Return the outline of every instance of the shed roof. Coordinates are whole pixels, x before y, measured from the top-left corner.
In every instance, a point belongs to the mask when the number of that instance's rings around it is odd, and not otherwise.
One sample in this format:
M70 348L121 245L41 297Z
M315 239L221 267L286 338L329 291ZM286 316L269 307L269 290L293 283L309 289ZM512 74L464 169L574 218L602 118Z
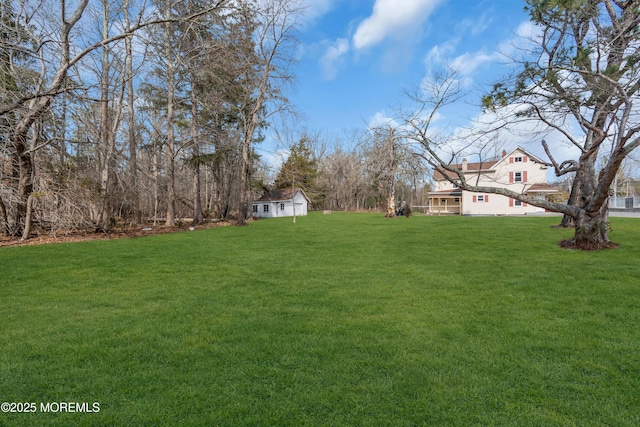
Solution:
M278 189L273 189L267 192L260 197L257 201L280 201L289 200L293 199L295 195L300 191L307 201L309 201L309 199L306 195L301 189L297 188L280 188Z

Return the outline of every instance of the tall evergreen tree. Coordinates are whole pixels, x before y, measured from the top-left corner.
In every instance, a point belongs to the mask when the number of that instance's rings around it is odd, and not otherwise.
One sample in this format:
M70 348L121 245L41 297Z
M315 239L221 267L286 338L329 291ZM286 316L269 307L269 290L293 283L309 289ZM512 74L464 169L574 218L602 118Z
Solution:
M319 175L318 163L309 147L306 137L302 137L299 142L293 145L290 149L290 153L287 159L281 167L274 182L275 188L301 188L308 196L313 206L320 206L324 199L324 195L320 188L318 179Z

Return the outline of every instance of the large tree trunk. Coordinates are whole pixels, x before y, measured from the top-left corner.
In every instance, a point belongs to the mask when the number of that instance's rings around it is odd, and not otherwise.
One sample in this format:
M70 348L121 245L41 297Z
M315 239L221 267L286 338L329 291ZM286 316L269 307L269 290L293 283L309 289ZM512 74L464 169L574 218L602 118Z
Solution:
M28 197L33 193L33 181L34 173L33 162L31 153L27 148L27 136L25 131L13 136L14 140L18 159L19 173L16 210L15 214L15 218L13 222L16 226L16 232L21 234L24 228L27 218Z
M565 240L560 243L562 247L570 249L572 248L584 250L597 250L601 249L614 248L618 246L617 244L609 241L608 230L609 232L608 213L608 206L605 204L599 212L593 216L584 211L575 219L575 232L573 238Z
M593 159L581 159L581 165L576 174L572 188L572 193L577 193L573 205L581 208L578 215L573 218L574 234L573 238L565 240L560 243L562 247L586 250L596 250L617 247L618 245L609 241L608 232L609 228L608 215L608 197L601 197L597 187L599 178L596 174ZM609 181L604 182L605 187L609 189Z
M27 206L25 218L25 223L23 233L21 239L23 241L29 238L31 232L33 204L33 193L28 196L27 202Z
M204 215L202 205L201 198L200 165L196 164L194 168L193 186L194 196L194 214L192 222L195 225L202 223L204 220Z
M248 181L249 159L249 150L251 141L254 131L254 127L251 127L251 132L246 132L241 149L241 160L239 186L239 210L238 225L247 225L247 205Z
M158 148L154 147L153 162L153 194L154 198L153 200L154 204L153 225L156 226L158 222L159 206L159 189L160 183L159 179L160 169L160 153L158 153L157 149Z
M395 179L396 165L395 152L394 129L390 126L389 133L389 156L388 173L386 186L387 194L387 208L385 217L390 218L396 218L395 189Z
M175 155L173 125L173 117L169 122L168 127L166 160L166 164L167 204L165 226L175 226L176 199L175 190ZM173 113L172 108L171 110L171 116Z
M202 223L204 220L201 197L200 166L199 152L198 121L198 107L195 89L195 79L192 74L191 105L192 120L191 127L191 134L193 146L194 168L193 172L194 212L192 223L195 225Z
M0 219L1 223L0 226L0 230L5 236L9 236L10 234L10 229L7 211L6 207L1 197L0 198Z

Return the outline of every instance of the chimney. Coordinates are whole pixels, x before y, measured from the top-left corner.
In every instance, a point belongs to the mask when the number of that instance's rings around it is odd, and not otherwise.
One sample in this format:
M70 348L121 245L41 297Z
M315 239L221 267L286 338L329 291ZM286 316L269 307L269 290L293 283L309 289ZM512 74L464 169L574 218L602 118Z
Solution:
M467 171L467 160L465 157L462 162L461 169L463 172L466 171Z
M503 150L502 153L502 158L504 158L505 157L507 153L506 154L506 150Z

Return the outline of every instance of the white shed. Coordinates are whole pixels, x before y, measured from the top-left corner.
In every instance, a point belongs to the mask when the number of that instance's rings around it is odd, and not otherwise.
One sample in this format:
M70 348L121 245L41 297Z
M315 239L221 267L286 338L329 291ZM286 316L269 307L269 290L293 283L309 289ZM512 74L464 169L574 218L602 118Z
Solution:
M302 216L307 215L310 200L301 189L284 188L282 189L273 189L266 193L259 199L252 202L252 216L262 218L287 217L294 216L294 208L295 210L295 216Z

